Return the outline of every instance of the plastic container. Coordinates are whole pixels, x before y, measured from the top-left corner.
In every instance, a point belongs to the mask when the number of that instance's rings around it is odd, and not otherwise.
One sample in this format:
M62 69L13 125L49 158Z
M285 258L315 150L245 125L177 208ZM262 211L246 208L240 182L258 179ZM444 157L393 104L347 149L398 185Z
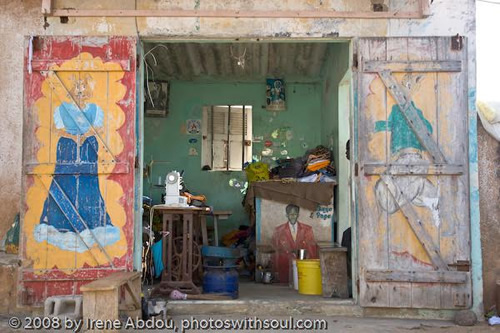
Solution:
M297 260L298 276L298 291L300 294L311 295L322 295L322 283L321 278L320 259L309 259L307 260Z
M295 258L292 262L292 270L293 282L293 286L294 290L298 290L298 274L297 261Z
M237 258L241 257L241 253L240 249L229 248L225 247L211 246L202 246L202 256L207 257L229 258Z
M225 267L223 266L204 266L203 285L203 293L209 293L225 294L230 296L234 299L238 298L239 284L239 275L236 269L236 266Z

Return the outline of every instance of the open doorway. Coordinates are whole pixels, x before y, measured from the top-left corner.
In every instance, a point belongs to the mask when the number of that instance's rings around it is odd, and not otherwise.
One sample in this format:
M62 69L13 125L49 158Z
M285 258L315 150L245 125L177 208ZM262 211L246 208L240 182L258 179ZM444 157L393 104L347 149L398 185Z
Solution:
M208 245L241 249L241 257L237 260L239 279L239 299L299 299L324 300L323 295L311 296L300 295L293 287L294 273L289 255L300 248L306 249L307 257L318 258L321 247L345 246L345 258L340 264L348 277L345 281L346 293L341 294L342 299L352 297L350 257L350 201L350 167L349 157L351 80L349 43L340 41L260 42L187 42L145 41L144 46L144 114L143 193L148 206L164 203L166 175L173 171L180 172L184 187L193 195L195 204L223 214L207 215L207 236ZM144 218L146 226L152 223L152 232L159 240L164 226L160 215ZM281 189L252 188L252 183L280 184ZM291 242L302 243L294 248L287 248L284 233L290 234ZM313 186L301 192L291 185L305 183ZM203 260L192 259L198 264L193 275L203 271ZM305 229L303 240L299 231L290 226L294 220L299 222L294 226ZM202 256L202 250L195 247L193 256ZM339 295L333 291L328 300L337 300ZM277 252L287 252L279 260ZM284 249L276 250L278 244L282 244ZM290 203L283 199L292 196ZM271 272L269 282L266 272ZM249 172L249 165L256 167Z

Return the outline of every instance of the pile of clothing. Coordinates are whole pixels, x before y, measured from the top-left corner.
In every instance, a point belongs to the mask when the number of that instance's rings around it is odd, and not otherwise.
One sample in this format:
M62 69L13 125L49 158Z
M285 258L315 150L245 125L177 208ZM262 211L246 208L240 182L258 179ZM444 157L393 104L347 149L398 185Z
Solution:
M271 170L271 177L274 179L280 179L295 178L299 182L334 182L336 174L335 164L332 156L332 152L327 148L320 145L313 149L307 151L304 156L298 158L281 160L277 161L278 166Z

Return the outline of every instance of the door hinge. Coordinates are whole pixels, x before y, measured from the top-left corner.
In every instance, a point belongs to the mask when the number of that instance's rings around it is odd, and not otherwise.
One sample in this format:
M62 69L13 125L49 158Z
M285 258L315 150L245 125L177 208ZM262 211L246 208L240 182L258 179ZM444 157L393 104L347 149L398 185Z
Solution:
M447 266L454 267L455 267L457 271L461 271L466 272L470 271L470 261L466 260L457 260L457 262L452 264L450 264Z
M358 65L359 65L358 61L358 57L357 53L354 53L353 56L352 66L354 70L358 69Z
M455 36L451 37L451 49L455 51L459 51L463 49L463 36L461 36L458 34Z
M135 169L138 169L140 167L139 162L138 156L136 156L134 161L134 165Z
M359 171L359 167L358 163L355 163L354 169L354 173L355 177L358 177Z

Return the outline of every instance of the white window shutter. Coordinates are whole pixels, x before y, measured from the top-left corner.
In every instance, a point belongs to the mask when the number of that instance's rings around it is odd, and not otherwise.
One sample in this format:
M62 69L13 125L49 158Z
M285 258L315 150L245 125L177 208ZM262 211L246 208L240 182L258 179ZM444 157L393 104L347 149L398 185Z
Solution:
M228 161L227 154L228 125L228 106L213 106L213 113L211 118L213 121L213 127L212 125L213 135L212 168L214 170L226 170Z
M203 108L203 123L202 127L203 139L202 166L209 165L212 170L241 170L244 163L252 160L252 148L251 144L252 136L252 110L251 106L245 106L245 119L243 119L243 106L224 106L207 106ZM250 144L245 146L245 141Z

